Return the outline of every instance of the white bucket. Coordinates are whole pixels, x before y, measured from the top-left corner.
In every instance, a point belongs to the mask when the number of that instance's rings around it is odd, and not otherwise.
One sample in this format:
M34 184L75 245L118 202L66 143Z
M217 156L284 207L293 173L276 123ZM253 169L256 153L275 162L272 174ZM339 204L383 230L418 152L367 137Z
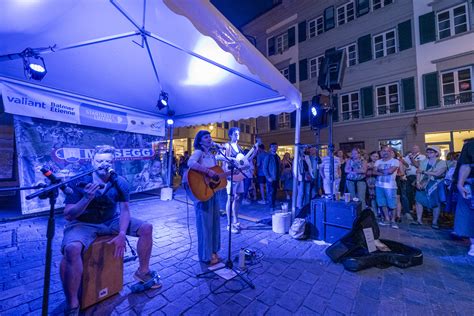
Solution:
M285 213L276 213L272 215L272 228L273 232L277 233L282 234L288 233L290 227L291 221L291 215L290 211Z
M172 200L173 198L173 188L169 187L165 187L161 189L161 200L164 201Z

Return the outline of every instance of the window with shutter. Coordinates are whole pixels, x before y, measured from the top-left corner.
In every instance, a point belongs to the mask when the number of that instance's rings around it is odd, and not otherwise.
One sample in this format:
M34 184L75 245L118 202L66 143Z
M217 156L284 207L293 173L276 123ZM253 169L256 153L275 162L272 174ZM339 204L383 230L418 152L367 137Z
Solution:
M374 36L373 40L374 50L374 54L376 59L379 58L392 54L396 53L396 48L395 31L391 30L375 36Z
M295 27L292 27L288 29L288 47L291 47L295 45L296 41L295 37L296 35Z
M309 101L304 101L302 102L301 117L301 126L309 126Z
M416 108L415 87L415 81L414 76L410 78L402 79L401 84L402 82L402 85L403 107L404 111L408 111L415 110Z
M471 66L467 68L457 69L442 73L441 76L442 90L441 88L443 105L446 106L450 106L458 104L469 103L473 101L472 74Z
M340 26L350 21L354 20L355 17L354 2L352 1L349 2L344 4L338 7L336 11L337 11L337 25Z
M343 121L358 119L360 118L360 107L359 100L360 100L358 91L346 94L342 94L340 98L341 116Z
M395 113L399 113L400 109L399 94L398 82L393 84L390 84L376 87L376 94L377 114L378 116L387 115Z
M298 42L300 43L306 40L306 34L307 24L306 20L301 22L298 25Z
M356 0L356 13L358 17L363 16L361 15L367 14L370 10L370 4L369 0Z
M411 20L409 20L398 24L398 33L399 51L402 51L407 49L412 48L412 35Z
M467 5L468 4L463 4L437 13L437 21L438 35L438 39L442 39L461 33L468 31Z
M437 71L432 73L424 74L423 76L424 98L424 104L425 108L428 108L437 107L440 105L439 98L438 75Z
M268 57L269 56L275 55L275 37L272 37L267 40L268 53Z
M294 63L289 65L289 79L290 83L296 83L296 64Z
M335 27L335 19L334 6L329 6L331 7L326 8L324 12L324 30L327 31Z
M429 12L429 13L419 16L419 26L420 40L420 44L423 44L435 41L436 39L436 34L435 17L434 12Z
M308 60L306 59L304 59L299 61L299 81L303 81L308 79Z
M374 115L374 111L373 92L373 88L374 87L370 86L369 87L365 87L360 90L361 99L362 107L362 111L363 117L370 117Z
M371 35L369 34L358 38L357 44L358 48L358 57L359 63L362 63L368 61L372 59L372 54Z

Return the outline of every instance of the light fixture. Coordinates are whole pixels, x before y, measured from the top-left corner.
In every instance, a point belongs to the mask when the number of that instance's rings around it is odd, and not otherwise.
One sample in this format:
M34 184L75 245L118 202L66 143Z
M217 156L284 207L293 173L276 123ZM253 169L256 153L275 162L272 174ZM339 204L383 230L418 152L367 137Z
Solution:
M168 118L166 122L168 124L166 125L172 126L174 124L174 120L172 118Z
M311 112L312 116L317 116L318 113L317 110L316 106L312 106L311 108Z
M157 106L160 111L161 110L168 106L168 93L162 90L159 96L159 101L158 99Z
M30 49L26 49L22 54L24 66L24 70L25 76L29 79L40 81L43 79L47 72L44 61L42 57L36 54Z

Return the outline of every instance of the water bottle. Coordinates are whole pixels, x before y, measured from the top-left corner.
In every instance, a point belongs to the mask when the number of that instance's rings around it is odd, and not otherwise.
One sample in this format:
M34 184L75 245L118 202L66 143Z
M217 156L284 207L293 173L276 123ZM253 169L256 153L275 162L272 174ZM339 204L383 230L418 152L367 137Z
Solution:
M245 249L243 248L241 248L239 252L239 268L240 270L244 270L246 269L245 262Z

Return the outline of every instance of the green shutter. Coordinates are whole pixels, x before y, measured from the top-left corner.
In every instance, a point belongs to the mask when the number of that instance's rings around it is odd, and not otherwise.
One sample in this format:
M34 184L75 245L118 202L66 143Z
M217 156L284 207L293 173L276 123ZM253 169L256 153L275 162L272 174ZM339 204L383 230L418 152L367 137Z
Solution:
M270 130L276 130L276 128L277 116L272 114L272 115L269 116L269 126Z
M303 81L308 79L308 70L307 63L308 65L307 59L304 59L299 61L299 81Z
M374 105L373 92L373 88L374 87L370 86L369 87L365 87L360 89L362 114L363 117L370 117L374 116Z
M365 14L369 13L370 9L370 5L369 0L357 0L356 3L356 12L358 17L359 17Z
M296 83L296 63L294 63L289 65L289 81L292 83Z
M409 20L398 24L398 33L399 47L399 51L402 51L413 47L412 42L412 35L411 20Z
M339 107L338 96L339 95L335 94L332 96L333 110L333 122L338 122L339 120Z
M275 37L270 37L272 38L268 39L268 56L276 55L275 54Z
M334 6L329 6L331 7L326 8L324 12L324 30L327 31L335 27L335 17Z
M403 110L406 111L411 111L416 109L415 87L415 79L416 78L412 77L410 78L402 79L401 84L402 82L402 90Z
M298 42L300 43L306 40L307 34L306 35L307 29L307 24L306 20L301 22L298 25Z
M435 18L435 14L434 12L430 12L419 17L419 24L420 40L420 44L426 44L424 43L432 42L436 40L436 31Z
M371 35L369 34L358 38L357 42L358 46L358 62L361 63L368 61L372 59L372 50Z
M432 73L424 74L423 77L424 99L424 104L425 108L439 107L440 106L439 97L438 76L438 72L434 72Z
M291 47L295 45L295 40L296 35L295 31L295 27L290 27L292 28L288 29L288 46Z

